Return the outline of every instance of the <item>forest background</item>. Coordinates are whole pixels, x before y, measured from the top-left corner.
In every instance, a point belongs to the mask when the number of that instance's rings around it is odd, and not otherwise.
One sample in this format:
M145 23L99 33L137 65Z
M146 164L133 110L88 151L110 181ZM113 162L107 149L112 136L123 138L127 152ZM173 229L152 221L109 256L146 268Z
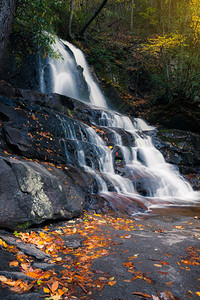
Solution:
M199 50L200 40L200 2L196 0L70 0L8 0L1 3L8 2L13 6L10 27L10 41L6 44L19 64L19 66L25 56L41 52L44 58L48 55L58 58L59 54L52 51L51 45L54 41L55 34L64 39L71 40L84 50L88 57L90 63L103 84L109 91L111 87L117 88L122 98L131 105L141 104L145 98L149 105L164 105L165 110L179 106L195 114L195 118L200 118L200 54ZM45 33L50 32L51 36Z

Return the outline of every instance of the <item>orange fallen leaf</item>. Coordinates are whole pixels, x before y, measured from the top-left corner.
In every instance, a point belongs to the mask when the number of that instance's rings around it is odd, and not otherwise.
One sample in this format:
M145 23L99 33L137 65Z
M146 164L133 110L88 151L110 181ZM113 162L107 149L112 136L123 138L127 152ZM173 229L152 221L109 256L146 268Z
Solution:
M169 263L164 261L161 261L159 262L163 265L169 265Z
M59 289L58 290L58 293L61 297L65 292L63 290Z
M153 265L157 267L162 267L162 265L156 264Z
M105 277L99 277L99 280L102 281L107 280L107 278Z
M56 293L54 292L58 289L59 283L58 281L55 281L52 285L51 289L52 293Z
M132 281L130 279L126 279L126 280L123 281L129 283Z
M200 296L200 291L199 291L195 293L198 294L196 295Z
M14 292L21 293L23 292L23 288L19 286L14 286L9 289Z
M136 295L148 298L151 298L151 295L146 294L141 292L132 292L133 295Z
M12 279L9 279L5 282L4 283L6 284L13 287L18 286L22 283L22 280L12 281Z
M158 271L157 272L164 275L168 275L169 273L168 272Z
M18 261L12 261L12 263L11 261L9 265L12 266L16 266L14 267L18 266L19 262L18 264Z
M185 229L181 226L175 226L177 225L173 226L177 229Z
M98 292L100 292L104 287L106 283L104 281L100 287L99 286Z
M108 284L110 286L112 286L116 284L116 281L109 281Z

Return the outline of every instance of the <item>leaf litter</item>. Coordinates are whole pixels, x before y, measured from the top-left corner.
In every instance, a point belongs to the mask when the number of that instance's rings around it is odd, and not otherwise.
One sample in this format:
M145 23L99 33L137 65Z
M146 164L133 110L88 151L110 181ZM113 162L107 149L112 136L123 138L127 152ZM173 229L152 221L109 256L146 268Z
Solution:
M0 275L0 281L3 286L9 287L11 291L18 293L22 293L30 291L39 291L49 299L55 300L66 299L78 299L81 289L82 293L81 299L85 299L97 292L100 293L106 286L110 288L115 287L120 279L111 274L107 274L100 270L94 270L91 265L95 259L112 254L112 245L121 245L112 240L111 232L107 229L125 230L128 234L119 235L120 239L132 239L136 228L143 230L144 225L134 224L134 220L96 214L91 214L85 213L83 220L69 221L51 231L49 226L47 226L40 230L27 232L15 232L16 238L25 243L34 245L44 252L50 255L50 258L45 260L45 263L50 266L50 269L45 270L34 267L34 259L30 256L26 255L19 251L16 246L9 245L2 239L0 239L0 246L15 255L15 259L9 263L10 267L18 268L20 272L35 279L31 282L20 279L16 280ZM123 263L131 277L128 279L123 279L123 282L130 283L136 280L142 280L148 284L155 285L155 281L147 274L143 273L135 267L134 259L138 259L138 253L128 257L128 261ZM185 265L199 265L199 250L190 246L187 250L188 254L186 258L180 256L180 264ZM133 291L132 294L136 296L145 298L173 300L177 299L170 291L157 292L157 295L150 295L143 291ZM68 247L65 238L73 236L82 240L82 244L79 248ZM151 259L156 262L153 266L161 268L168 266L170 263L161 260ZM162 275L168 275L168 272L162 271L157 271ZM168 281L165 286L170 287L174 282ZM55 267L52 270L51 265L58 267L55 272ZM171 254L163 253L169 258ZM108 233L105 236L105 227ZM199 296L199 291L194 292Z

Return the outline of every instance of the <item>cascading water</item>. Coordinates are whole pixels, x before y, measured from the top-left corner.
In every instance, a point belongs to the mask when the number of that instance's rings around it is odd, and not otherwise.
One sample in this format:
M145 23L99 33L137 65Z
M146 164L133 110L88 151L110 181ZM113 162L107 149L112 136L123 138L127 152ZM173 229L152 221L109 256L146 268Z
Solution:
M88 100L95 105L103 107L107 107L106 101L92 75L89 70L87 62L82 51L77 48L71 44L65 41L61 41L56 38L55 43L52 47L54 52L61 56L60 59L47 58L46 62L44 67L50 67L50 75L52 83L49 87L46 87L44 83L44 71L42 67L40 73L40 87L42 92L53 92L68 96L77 99L84 101L82 93L87 94L80 90L85 82L88 90Z
M60 120L65 137L63 141L66 151L66 162L69 164L75 164L94 177L97 187L98 193L105 193L116 192L120 195L136 199L143 199L147 206L150 207L161 205L190 205L199 202L200 198L199 192L194 192L189 183L182 177L174 166L166 163L162 155L154 146L150 137L143 132L147 131L154 130L154 127L147 125L145 121L139 118L135 118L133 122L128 117L107 109L106 101L100 89L91 74L83 53L74 46L67 42L57 40L54 46L54 51L58 51L62 54L62 58L58 60L54 60L49 58L48 63L50 67L53 85L51 91L72 97L81 100L81 95L76 77L77 69L81 67L83 78L88 90L89 100L91 103L94 114L97 112L98 117L92 119L92 126L76 120L57 116ZM110 136L112 136L112 146L107 139L103 139L100 132L108 131ZM125 135L129 136L129 142L124 142ZM45 79L41 78L42 83L44 88ZM67 150L73 148L73 153ZM40 74L44 77L44 71Z

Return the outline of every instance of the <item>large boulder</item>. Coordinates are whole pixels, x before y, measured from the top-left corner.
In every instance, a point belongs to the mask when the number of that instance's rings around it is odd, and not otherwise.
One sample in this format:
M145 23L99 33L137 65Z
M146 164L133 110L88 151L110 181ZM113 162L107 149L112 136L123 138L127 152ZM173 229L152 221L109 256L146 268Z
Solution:
M66 174L61 174L62 170L56 172L51 166L51 172L46 168L38 163L18 160L9 158L8 159L0 157L0 226L15 229L23 223L25 227L35 223L40 223L50 219L70 219L80 214L84 208L87 189L84 192L84 187L87 188L87 182L82 182L83 188L78 185L74 181ZM72 176L74 172L70 172L70 176ZM80 178L81 174L75 174ZM60 172L60 180L59 177L59 172Z

